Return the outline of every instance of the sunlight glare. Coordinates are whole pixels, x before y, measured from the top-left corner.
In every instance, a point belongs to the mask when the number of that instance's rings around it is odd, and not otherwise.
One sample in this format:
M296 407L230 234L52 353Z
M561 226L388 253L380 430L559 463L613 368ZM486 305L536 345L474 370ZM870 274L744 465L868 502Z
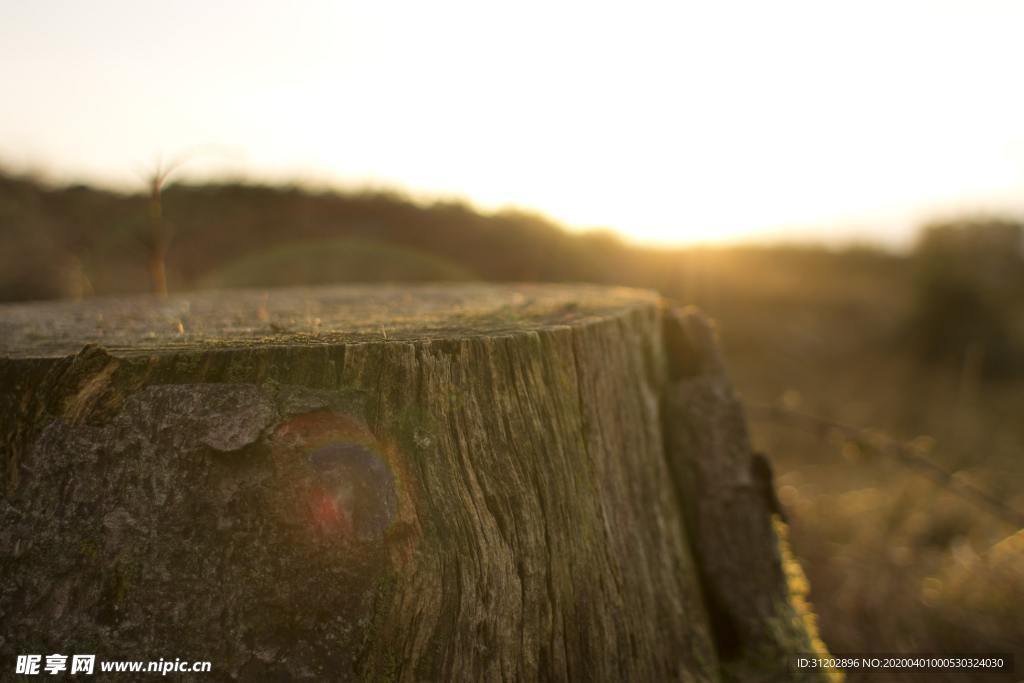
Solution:
M828 240L857 233L888 242L905 238L912 224L938 211L989 205L1020 210L1024 193L1024 91L1017 87L1016 66L1024 57L1017 29L1024 24L1024 4L997 2L866 2L839 6L815 2L666 4L522 3L502 7L451 0L437 3L309 3L300 9L227 7L190 2L157 10L115 0L100 12L127 28L114 35L106 22L74 6L56 19L28 6L14 8L0 39L2 62L21 64L9 79L13 107L0 114L0 162L27 163L126 187L138 182L130 170L152 158L215 143L238 153L197 159L184 174L398 188L419 196L465 198L489 210L511 205L535 209L575 227L611 227L640 242L708 242L800 236ZM155 22L175 29L152 45L131 29ZM228 36L210 27L229 19L238 27ZM211 22L182 22L189 13L212 16ZM73 94L74 126L67 121L67 93Z

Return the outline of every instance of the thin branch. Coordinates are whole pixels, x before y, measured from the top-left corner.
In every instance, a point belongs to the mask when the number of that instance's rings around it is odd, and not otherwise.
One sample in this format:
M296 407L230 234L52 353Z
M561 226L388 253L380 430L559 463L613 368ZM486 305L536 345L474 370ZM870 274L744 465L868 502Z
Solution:
M981 508L1015 528L1024 527L1024 515L982 489L957 477L921 454L914 447L883 433L850 425L770 404L749 404L745 405L751 417L807 428L819 434L835 431L858 443L867 445L879 453L887 456L926 477L936 484L975 506Z

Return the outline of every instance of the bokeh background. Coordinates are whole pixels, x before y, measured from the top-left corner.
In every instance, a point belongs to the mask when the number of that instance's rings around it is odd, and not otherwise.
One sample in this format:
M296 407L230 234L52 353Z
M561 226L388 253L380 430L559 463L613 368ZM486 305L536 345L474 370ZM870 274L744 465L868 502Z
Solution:
M622 4L472 3L13 2L0 0L0 296L7 302L151 292L174 295L204 288L261 287L364 281L582 281L654 288L677 302L698 304L717 320L737 386L747 404L756 446L773 460L796 554L805 566L824 639L834 652L1015 652L1024 667L1024 173L1023 4L1004 2ZM964 674L928 680L977 680Z

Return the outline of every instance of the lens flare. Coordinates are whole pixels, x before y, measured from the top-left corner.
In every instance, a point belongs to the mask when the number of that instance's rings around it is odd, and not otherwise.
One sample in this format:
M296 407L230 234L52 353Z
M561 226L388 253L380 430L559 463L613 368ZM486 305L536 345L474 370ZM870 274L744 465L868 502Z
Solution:
M368 543L382 540L398 519L399 503L397 485L401 478L395 475L394 454L378 442L362 420L346 415L328 412L319 412L293 418L280 426L273 438L289 456L290 467L297 467L302 473L299 485L300 506L310 528L318 534L348 542Z

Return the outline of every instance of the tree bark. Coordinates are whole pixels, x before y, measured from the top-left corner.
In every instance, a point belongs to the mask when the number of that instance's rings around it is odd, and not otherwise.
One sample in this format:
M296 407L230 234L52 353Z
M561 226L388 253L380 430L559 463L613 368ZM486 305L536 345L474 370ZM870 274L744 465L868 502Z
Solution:
M666 315L664 330L668 349L670 381L662 392L667 459L680 492L687 528L698 563L701 582L721 666L727 678L738 680L788 680L794 673L778 665L795 653L825 652L806 599L807 581L785 542L786 527L774 488L771 466L765 456L752 451L742 406L730 384L713 325L697 310L689 308Z
M692 343L694 314L674 315L650 292L592 287L459 285L448 287L366 287L209 293L0 307L0 428L5 460L0 535L0 648L8 661L24 653L95 653L98 659L209 659L214 669L196 680L728 680L754 673L757 680L793 680L787 656L818 647L786 582L779 537L764 496L750 494L749 448L742 416L722 372L706 380L678 368L703 365L715 342Z

